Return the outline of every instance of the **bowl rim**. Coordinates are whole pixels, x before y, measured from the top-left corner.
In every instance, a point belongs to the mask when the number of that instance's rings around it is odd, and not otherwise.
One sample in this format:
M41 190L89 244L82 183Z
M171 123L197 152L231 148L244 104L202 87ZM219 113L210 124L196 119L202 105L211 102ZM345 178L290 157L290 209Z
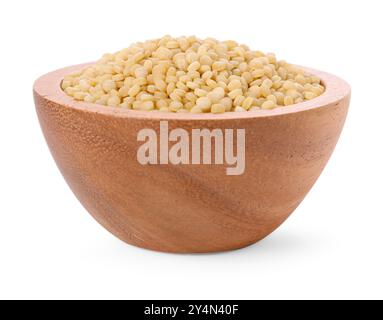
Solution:
M317 97L311 100L284 107L280 107L270 110L258 110L242 112L227 112L220 114L204 113L200 114L161 112L156 110L150 111L140 111L100 105L81 101L77 101L65 93L61 88L61 83L65 75L77 72L94 63L85 63L62 68L45 74L37 79L33 86L34 93L43 98L54 103L86 112L91 112L121 118L171 120L217 120L240 119L246 119L277 116L317 109L331 104L335 104L351 94L351 89L348 83L344 80L334 75L321 71L310 68L299 66L307 73L319 77L322 83L326 87L324 93Z

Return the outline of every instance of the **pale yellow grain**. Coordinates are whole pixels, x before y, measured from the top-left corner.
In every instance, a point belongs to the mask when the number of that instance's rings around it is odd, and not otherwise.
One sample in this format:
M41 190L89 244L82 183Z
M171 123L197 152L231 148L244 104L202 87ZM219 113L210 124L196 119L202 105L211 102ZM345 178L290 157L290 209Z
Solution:
M320 84L321 80L319 77L315 76L311 76L310 79L311 83L316 84Z
M170 96L170 94L174 91L176 87L174 82L170 82L167 86L166 91L169 96Z
M289 89L291 90L287 90L285 93L286 96L290 96L294 99L298 98L299 96L300 98L300 94L297 90L293 89Z
M172 100L177 101L182 101L182 97L181 97L174 92L173 92L169 94L169 98Z
M284 94L280 92L276 92L272 95L274 95L276 99L276 103L279 105L284 105Z
M272 64L276 64L277 62L275 54L271 53L269 53L265 56L267 57L269 63Z
M189 101L187 101L187 102L183 104L183 108L189 110L193 107L195 106L195 102Z
M83 99L84 102L92 103L95 102L96 98L95 100L95 97L89 94L86 94Z
M152 94L156 92L157 91L157 87L154 85L148 85L146 90L150 93L152 93Z
M256 85L252 85L249 89L248 91L250 95L251 94L254 98L259 98L261 95L261 89L260 87Z
M242 106L242 104L245 99L246 98L242 95L239 95L234 99L233 104L235 106Z
M211 89L213 89L217 87L218 86L216 81L215 81L211 79L207 79L206 81L206 85Z
M268 95L266 98L266 100L271 101L273 101L276 105L277 103L277 99L275 95L271 94L272 95Z
M183 104L179 101L174 101L173 99L169 105L169 107L170 111L175 112L176 112L183 107Z
M81 90L84 91L88 91L90 88L91 87L88 80L84 79L82 79L80 80L78 85Z
M196 100L196 107L200 108L204 111L208 111L210 108L212 104L212 101L207 97L201 97Z
M155 104L157 109L166 108L168 107L168 104L166 100L164 99L159 100L155 101Z
M267 78L263 80L262 85L267 86L265 87L271 88L273 84L272 80L268 78Z
M107 100L107 105L110 106L117 107L121 102L120 98L118 96L114 96L114 95Z
M146 72L150 72L152 70L153 66L153 61L151 60L146 60L143 65L143 67L148 71Z
M116 85L114 81L112 80L106 80L102 83L102 87L105 92L109 92L113 89L116 89Z
M70 80L63 80L61 86L64 91L66 89L72 85L72 81Z
M208 92L205 90L198 88L194 90L195 95L199 97L203 97L207 95Z
M293 97L289 96L285 96L284 99L284 105L287 106L294 104L294 100Z
M204 65L211 66L213 62L212 58L209 55L205 54L201 56L199 60L201 65Z
M317 96L315 92L307 91L305 92L304 93L304 97L306 100L310 100L315 98Z
M186 53L186 61L190 64L198 60L198 55L197 53L193 51L190 51Z
M242 107L246 109L247 110L252 106L254 99L251 97L247 97L247 99L246 97L242 103Z
M242 89L235 89L231 91L228 94L229 97L234 100L238 95L243 95Z
M186 93L184 98L188 101L195 102L197 100L197 96L192 92L188 92Z
M154 105L153 101L149 101L151 100L147 101L142 101L140 105L140 110L149 111L153 110L154 109Z
M247 71L246 71L244 72L243 72L241 76L243 80L244 79L246 82L246 84L248 84L252 82L253 78L252 73L251 73Z
M133 82L135 86L136 84L140 86L143 86L147 84L147 79L143 77L139 77L141 78L136 78Z
M245 110L244 108L240 106L236 106L234 110L236 112L246 112L246 108Z
M220 113L224 113L226 110L225 106L221 104L213 104L211 108L211 112L216 114Z
M189 65L187 69L189 73L190 72L197 71L200 67L201 66L199 62L197 61L192 62L190 65Z
M174 93L180 97L184 97L186 93L186 91L182 89L176 88L175 88L173 92Z
M252 77L256 79L259 78L263 77L265 75L265 71L262 67L262 70L261 68L259 69L254 69L251 73Z
M260 90L261 96L265 97L265 98L271 94L271 92L270 87L263 83L260 88Z
M88 95L86 94L88 93L82 92L76 91L78 92L74 92L73 97L75 99L80 101L85 99L84 98Z
M218 81L217 84L217 86L223 88L225 91L227 87L227 86L225 82L221 81Z
M140 67L142 68L136 68L134 72L135 77L138 78L143 77L147 77L148 73L148 70L144 67Z
M140 85L136 84L134 85L129 89L128 94L129 96L134 97L140 92Z
M183 82L179 81L176 83L176 88L179 89L183 89L181 90L187 91L188 89L188 87Z
M166 47L169 49L175 49L179 47L180 46L178 42L174 40L170 40L172 41L168 41L166 44Z
M283 85L283 89L288 90L295 90L295 85L292 81L288 80L284 82Z
M214 74L213 73L213 72L209 70L209 71L204 72L202 75L202 79L206 81L208 79L212 78Z
M212 90L212 91L207 94L207 97L214 103L216 103L220 101L225 95L225 91L224 89L220 87L216 87L216 88Z
M224 61L217 61L212 64L212 70L217 71L223 71L226 67L227 63Z
M295 76L295 81L300 84L302 85L306 84L307 80L306 77L303 76L305 75L299 74Z
M253 58L249 63L249 67L252 69L263 69L263 61L261 60L257 57Z
M231 111L233 104L233 103L232 99L228 97L225 97L219 101L220 104L225 106L225 110L226 112Z
M97 100L96 99L95 103L101 105L106 105L107 100L103 98L101 98Z
M227 87L229 91L233 91L233 90L242 88L242 86L241 81L237 79L232 79L234 80L230 81L228 85L227 86Z
M317 94L317 96L321 95L324 91L324 87L318 84L319 85L314 85L312 89L313 92Z
M261 109L272 109L276 107L277 106L274 101L273 101L268 100L264 102L261 107L263 108Z
M150 94L144 93L140 95L139 99L142 101L154 101L154 96Z
M216 77L216 81L220 82L224 82L224 83L228 84L228 75L227 75L224 73L219 73Z
M200 108L196 106L194 107L190 110L190 113L194 113L196 114L203 113L203 110Z
M169 49L165 47L161 47L156 50L156 57L160 58L158 59L166 60L171 58L172 56L172 51Z
M277 71L278 75L280 76L282 80L286 80L287 76L287 71L284 67L280 67Z
M123 109L131 109L131 104L130 106L127 102L123 102L119 104L119 107Z
M154 84L159 91L166 91L167 86L166 82L162 79L158 77L154 77L153 81L154 83Z
M197 83L196 83L192 81L188 81L186 84L186 87L190 89L194 90L200 87L199 86Z

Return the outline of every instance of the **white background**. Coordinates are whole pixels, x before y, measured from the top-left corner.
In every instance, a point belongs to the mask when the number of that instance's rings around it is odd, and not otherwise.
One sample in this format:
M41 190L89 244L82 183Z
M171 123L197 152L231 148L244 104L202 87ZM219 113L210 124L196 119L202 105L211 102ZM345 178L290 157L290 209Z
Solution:
M112 1L18 1L0 1L0 86L1 90L0 149L0 298L43 298L192 299L240 299L383 298L383 241L382 170L383 164L382 35L383 25L381 1L230 1ZM349 115L337 148L324 172L305 200L286 223L264 241L245 249L228 253L200 255L171 255L143 250L122 243L96 223L75 198L59 173L45 143L35 114L32 93L33 80L42 74L69 65L96 60L104 53L116 51L135 41L159 37L165 34L211 36L221 39L234 39L260 50L274 52L281 59L333 73L347 80L351 85L353 93Z

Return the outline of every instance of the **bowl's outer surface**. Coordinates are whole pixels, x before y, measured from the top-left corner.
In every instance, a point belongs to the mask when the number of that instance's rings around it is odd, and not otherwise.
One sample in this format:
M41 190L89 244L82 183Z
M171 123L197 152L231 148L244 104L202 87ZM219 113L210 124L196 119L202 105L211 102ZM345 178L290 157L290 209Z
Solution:
M281 111L262 113L258 116L227 114L221 116L211 115L168 115L134 111L125 113L74 101L63 93L59 86L62 76L78 69L79 66L60 70L44 76L35 82L34 93L37 112L44 135L55 160L67 182L80 201L99 223L122 240L134 245L155 250L170 252L213 252L240 248L256 242L271 233L292 213L310 189L326 164L336 144L345 120L350 98L350 90L347 84L340 79L324 73L311 71L323 78L327 88L324 95L299 106L288 107ZM137 150L142 142L137 142L137 132L144 128L152 128L158 132L160 119L168 120L170 129L183 128L190 132L193 128L222 129L246 129L246 170L242 176L227 176L223 165L140 165L137 160Z

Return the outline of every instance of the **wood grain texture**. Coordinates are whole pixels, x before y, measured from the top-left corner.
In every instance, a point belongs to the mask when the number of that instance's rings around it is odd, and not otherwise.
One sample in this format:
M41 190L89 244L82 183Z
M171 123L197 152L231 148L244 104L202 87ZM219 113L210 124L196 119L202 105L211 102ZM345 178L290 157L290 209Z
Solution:
M141 247L160 251L189 253L224 251L243 247L259 241L278 227L296 208L313 185L325 166L336 144L345 120L350 98L350 87L342 80L329 74L305 68L307 71L320 77L327 88L325 93L316 99L292 106L267 111L235 113L226 113L221 115L205 114L176 114L125 110L74 101L59 88L63 76L85 66L80 65L52 72L38 79L34 86L34 98L39 121L52 154L61 172L78 199L99 223L123 241ZM190 132L193 128L222 129L246 129L246 169L244 174L239 176L227 176L222 165L140 165L137 160L137 150L141 143L136 141L139 129L152 128L158 132L160 120L168 120L170 129L183 128Z

